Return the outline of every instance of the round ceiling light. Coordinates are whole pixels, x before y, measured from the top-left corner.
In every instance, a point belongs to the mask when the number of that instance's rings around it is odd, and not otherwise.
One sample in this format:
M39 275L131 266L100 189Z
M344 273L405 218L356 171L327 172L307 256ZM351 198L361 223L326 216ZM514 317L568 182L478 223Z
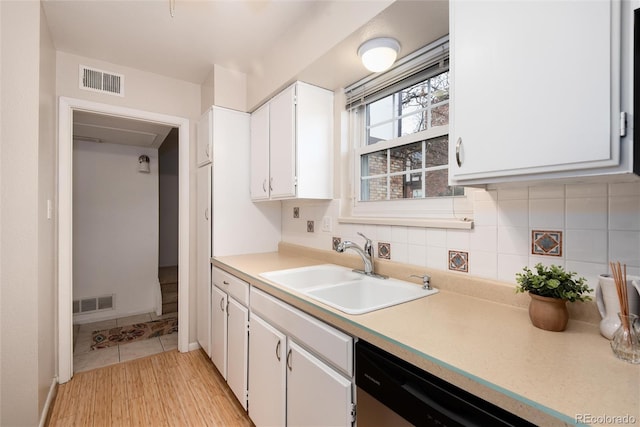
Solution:
M382 37L384 38L377 38L366 41L358 48L358 55L361 59L364 65L369 71L376 72L384 71L392 66L396 59L401 46L398 41L392 38Z

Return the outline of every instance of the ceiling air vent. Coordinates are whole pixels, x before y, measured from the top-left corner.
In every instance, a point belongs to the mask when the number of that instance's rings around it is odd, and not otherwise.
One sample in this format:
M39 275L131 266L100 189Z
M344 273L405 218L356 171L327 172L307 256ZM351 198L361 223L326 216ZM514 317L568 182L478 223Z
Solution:
M79 87L82 89L97 92L121 96L124 96L124 76L120 74L105 71L80 65L79 78Z

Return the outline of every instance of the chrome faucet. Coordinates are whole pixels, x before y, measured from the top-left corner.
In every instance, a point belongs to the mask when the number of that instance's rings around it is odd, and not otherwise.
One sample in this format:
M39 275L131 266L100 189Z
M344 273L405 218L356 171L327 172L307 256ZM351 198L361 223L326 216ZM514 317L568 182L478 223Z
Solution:
M348 249L352 249L362 258L364 265L363 270L353 270L355 271L370 276L386 279L388 277L374 273L374 259L372 241L363 234L359 232L357 234L364 238L366 241L363 249L357 244L349 240L341 241L336 248L337 253L343 253Z

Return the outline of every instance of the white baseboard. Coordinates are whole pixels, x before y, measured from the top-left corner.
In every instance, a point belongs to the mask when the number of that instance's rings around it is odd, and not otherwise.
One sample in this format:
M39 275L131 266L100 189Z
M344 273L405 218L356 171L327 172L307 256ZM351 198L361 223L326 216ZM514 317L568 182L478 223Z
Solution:
M53 377L51 385L41 414L39 423L39 427L44 427L46 424L50 408L51 410L51 405L55 397L57 392L58 382L57 377Z
M188 349L189 353L191 351L197 350L201 348L200 344L196 341L197 342L193 342L189 343Z
M115 319L125 317L140 315L149 313L156 312L156 307L151 307L144 310L138 310L126 312L118 312L114 310L107 310L103 312L97 312L85 314L79 314L73 315L73 324L83 324Z

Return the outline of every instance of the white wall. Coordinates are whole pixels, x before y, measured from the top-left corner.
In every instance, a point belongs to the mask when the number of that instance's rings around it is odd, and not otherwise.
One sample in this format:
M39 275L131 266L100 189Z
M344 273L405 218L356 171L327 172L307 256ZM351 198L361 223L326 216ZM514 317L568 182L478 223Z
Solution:
M448 250L469 252L469 272L465 274L508 282L515 284L515 274L525 266L532 266L539 262L560 265L587 278L591 288L597 284L597 275L608 272L608 261L619 261L627 264L628 274L640 275L640 184L636 183L553 185L509 188L474 192L474 230L433 229L380 225L337 224L339 202L283 202L283 241L328 250L332 248L332 235L362 243L362 238L355 233L359 230L375 241L391 243L391 260L432 269L448 270ZM561 231L563 235L562 257L531 255L531 230ZM330 216L333 220L333 232L329 233L320 231L322 216ZM315 233L306 233L306 220L316 220ZM300 219L293 219L292 206L300 206Z
M41 32L41 12L39 2L10 2L2 1L0 6L0 127L2 142L0 146L0 406L0 425L14 426L37 425L44 405L44 396L54 377L55 339L50 334L55 324L52 295L54 284L51 261L55 258L51 244L53 238L54 228L46 219L45 198L53 186L52 145L54 136L51 132L55 111L52 107L52 69L55 63L50 51L51 45L49 35Z
M306 20L288 27L273 49L265 52L262 58L256 58L254 69L249 73L247 81L247 103L248 111L252 111L269 98L295 80L296 76L338 44L392 4L396 0L379 0L379 1L333 2L315 2L311 21Z
M247 112L247 75L238 71L225 68L216 64L212 69L201 86L201 112L203 112L213 105L227 108L243 112Z
M190 235L195 237L195 137L196 133L195 124L200 115L200 85L163 76L119 65L58 51L56 59L56 88L58 96L64 96L96 102L187 118L190 120L190 167L191 175L189 196L190 204ZM78 89L78 69L80 64L95 67L99 69L123 74L125 78L125 96L121 97L102 94ZM195 264L195 238L191 238L189 251L190 255L189 275L190 279L189 288L189 305L190 309L189 326L189 342L196 342L196 335L195 312L196 302L195 279L196 275Z
M154 311L157 284L159 233L158 218L159 214L158 191L158 150L114 144L75 141L73 157L73 300L115 294L115 310L102 311L73 317L82 322ZM139 155L149 155L151 174L137 172Z
M174 266L178 265L178 217L179 173L178 151L179 145L177 129L173 129L158 150L159 162L159 266Z
M40 70L39 135L38 184L39 188L38 201L39 267L38 316L38 407L41 417L46 416L42 412L56 372L57 362L57 302L56 269L57 257L55 233L56 229L55 207L56 207L56 110L55 82L56 56L44 13L41 7L40 38ZM48 217L48 204L50 204L52 212Z

